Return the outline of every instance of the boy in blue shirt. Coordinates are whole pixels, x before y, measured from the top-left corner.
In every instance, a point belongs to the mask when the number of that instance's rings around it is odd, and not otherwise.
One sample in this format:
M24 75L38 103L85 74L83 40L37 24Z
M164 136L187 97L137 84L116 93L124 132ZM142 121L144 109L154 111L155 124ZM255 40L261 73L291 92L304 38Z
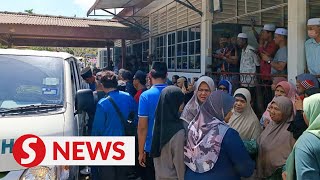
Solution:
M165 63L161 62L155 62L152 67L150 72L151 82L153 86L148 90L142 93L140 97L139 104L138 114L139 118L138 127L139 154L139 164L143 167L145 167L145 171L143 179L151 180L155 179L155 173L154 169L153 160L149 155L151 149L153 128L156 108L158 103L161 92L166 86L167 72L167 67Z

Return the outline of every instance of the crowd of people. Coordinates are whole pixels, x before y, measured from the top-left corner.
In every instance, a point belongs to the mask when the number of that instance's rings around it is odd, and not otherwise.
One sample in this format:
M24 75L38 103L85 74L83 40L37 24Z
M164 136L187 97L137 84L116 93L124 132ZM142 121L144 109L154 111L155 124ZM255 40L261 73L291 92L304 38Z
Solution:
M99 92L104 93L98 99L96 110L91 132L91 136L121 136L128 135L128 128L124 127L123 120L137 128L136 133L130 134L137 137L136 152L136 164L135 168L116 166L92 167L92 173L93 179L129 179L158 180L173 179L183 180L204 179L238 179L242 178L255 179L282 179L282 176L294 176L298 179L320 179L319 163L320 141L319 137L320 121L320 92L318 79L310 74L304 74L297 76L297 87L280 77L273 86L274 96L268 105L262 117L258 117L252 108L252 99L250 91L246 87L238 88L233 94L231 81L221 80L216 86L212 77L204 76L193 79L192 83L185 77L173 76L170 82L167 77L167 67L165 63L156 62L148 74L139 70L133 76L129 70L120 70L118 75L111 71L101 71L87 79L91 72L89 67L82 70L82 77L88 82L93 76L96 81L95 95Z
M252 30L258 45L256 49L249 41L249 36L245 33L240 33L233 37L228 33L224 33L220 35L219 44L219 48L213 53L213 62L210 66L214 75L213 76L216 84L222 79L228 79L233 85L233 93L239 86L247 87L250 91L254 99L258 100L254 106L255 111L260 115L265 106L272 100L272 92L270 86L275 77L287 77L288 50L287 46L288 40L288 31L284 28L278 28L273 24L265 24L260 33L257 32L253 23L252 26ZM305 47L307 63L307 67L304 71L313 75L320 76L319 58L320 56L320 18L313 18L308 20L307 26L309 39L305 42Z
M148 73L139 70L134 73L128 70L120 69L118 74L107 69L93 73L89 67L83 69L81 75L94 93L96 101L96 110L90 126L90 136L121 136L130 135L136 137L136 167L112 166L106 166L92 167L92 179L98 179L125 180L130 179L155 180L165 180L174 179L178 180L211 179L231 180L242 179L286 179L291 180L320 179L320 92L318 79L311 73L301 74L296 77L296 86L283 77L261 76L260 81L270 83L271 98L266 104L264 112L261 116L254 108L256 92L250 82L237 83L237 77L232 75L230 79L217 79L206 76L191 79L174 75L170 81L167 76L167 64L162 62L154 62ZM237 43L242 49L240 61L240 72L250 72L242 69L257 69L256 65L260 64L260 74L265 72L279 74L285 73L287 58L286 40L287 30L267 24L258 39L266 40L257 54L247 43L247 36L243 32L238 35ZM309 21L309 36L315 38L307 41L306 46L310 43L317 48L315 44L320 42L320 18L316 24L315 20ZM231 68L230 64L239 54L235 52L221 58L225 60L230 58L228 64L221 66ZM262 66L270 66L270 71ZM272 40L275 33L275 41Z

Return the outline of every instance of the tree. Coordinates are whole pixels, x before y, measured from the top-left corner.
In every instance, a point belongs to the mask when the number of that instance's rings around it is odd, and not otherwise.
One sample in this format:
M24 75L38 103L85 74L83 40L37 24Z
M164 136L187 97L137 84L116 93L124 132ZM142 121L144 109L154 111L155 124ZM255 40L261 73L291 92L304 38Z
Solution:
M67 48L66 51L68 53L74 55L74 51L71 49Z
M5 49L9 47L5 45L4 45L1 43L0 44L0 49Z
M23 11L29 14L34 14L33 9L28 9L30 10L28 10Z

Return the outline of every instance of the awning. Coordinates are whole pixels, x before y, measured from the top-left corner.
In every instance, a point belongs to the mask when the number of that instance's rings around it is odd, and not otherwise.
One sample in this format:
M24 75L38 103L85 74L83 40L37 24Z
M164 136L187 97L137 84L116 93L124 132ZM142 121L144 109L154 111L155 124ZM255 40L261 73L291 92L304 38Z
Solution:
M87 17L92 11L96 10L101 9L124 8L129 8L131 7L136 8L140 8L144 7L152 2L154 0L96 0L96 1L92 7L91 7L87 13Z
M70 17L54 16L31 14L24 13L2 12L0 10L0 43L18 46L41 46L64 47L104 47L112 45L111 41L118 39L134 40L140 38L140 32L136 29L127 26L114 20L102 20L78 18Z

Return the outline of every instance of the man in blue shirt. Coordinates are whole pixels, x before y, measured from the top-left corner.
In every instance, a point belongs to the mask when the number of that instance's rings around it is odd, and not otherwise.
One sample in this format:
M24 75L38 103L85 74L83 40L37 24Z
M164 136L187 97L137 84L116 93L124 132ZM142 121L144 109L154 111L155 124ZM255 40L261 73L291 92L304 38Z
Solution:
M311 38L305 42L305 46L307 63L308 70L310 73L311 74L316 75L320 75L320 18L313 18L308 20L308 36Z
M166 87L167 71L167 67L165 63L159 62L155 62L152 67L150 73L151 81L153 85L150 89L142 93L140 97L139 104L138 114L139 118L138 127L139 154L139 164L143 167L145 167L145 171L143 179L151 180L155 179L153 160L149 155L151 149L153 130L154 121L156 108L158 103L161 91Z
M96 77L94 76L93 75L92 71L90 67L88 67L84 68L81 72L81 76L86 83L88 83L89 86L92 91L95 91L96 89L96 81L95 83Z
M109 99L103 98L98 102L92 130L92 136L125 136L124 128L121 122L121 120L116 110L111 103ZM104 92L113 99L115 103L118 107L124 118L128 118L130 113L134 112L136 120L137 118L137 105L132 96L128 93L117 90L117 80L115 74L111 71L107 71L102 73L101 82L102 83ZM127 180L128 178L127 176L130 171L129 167L113 166L108 166L104 167L100 166L101 167L96 167L100 170L94 172L93 175L94 179L101 179L120 180Z

